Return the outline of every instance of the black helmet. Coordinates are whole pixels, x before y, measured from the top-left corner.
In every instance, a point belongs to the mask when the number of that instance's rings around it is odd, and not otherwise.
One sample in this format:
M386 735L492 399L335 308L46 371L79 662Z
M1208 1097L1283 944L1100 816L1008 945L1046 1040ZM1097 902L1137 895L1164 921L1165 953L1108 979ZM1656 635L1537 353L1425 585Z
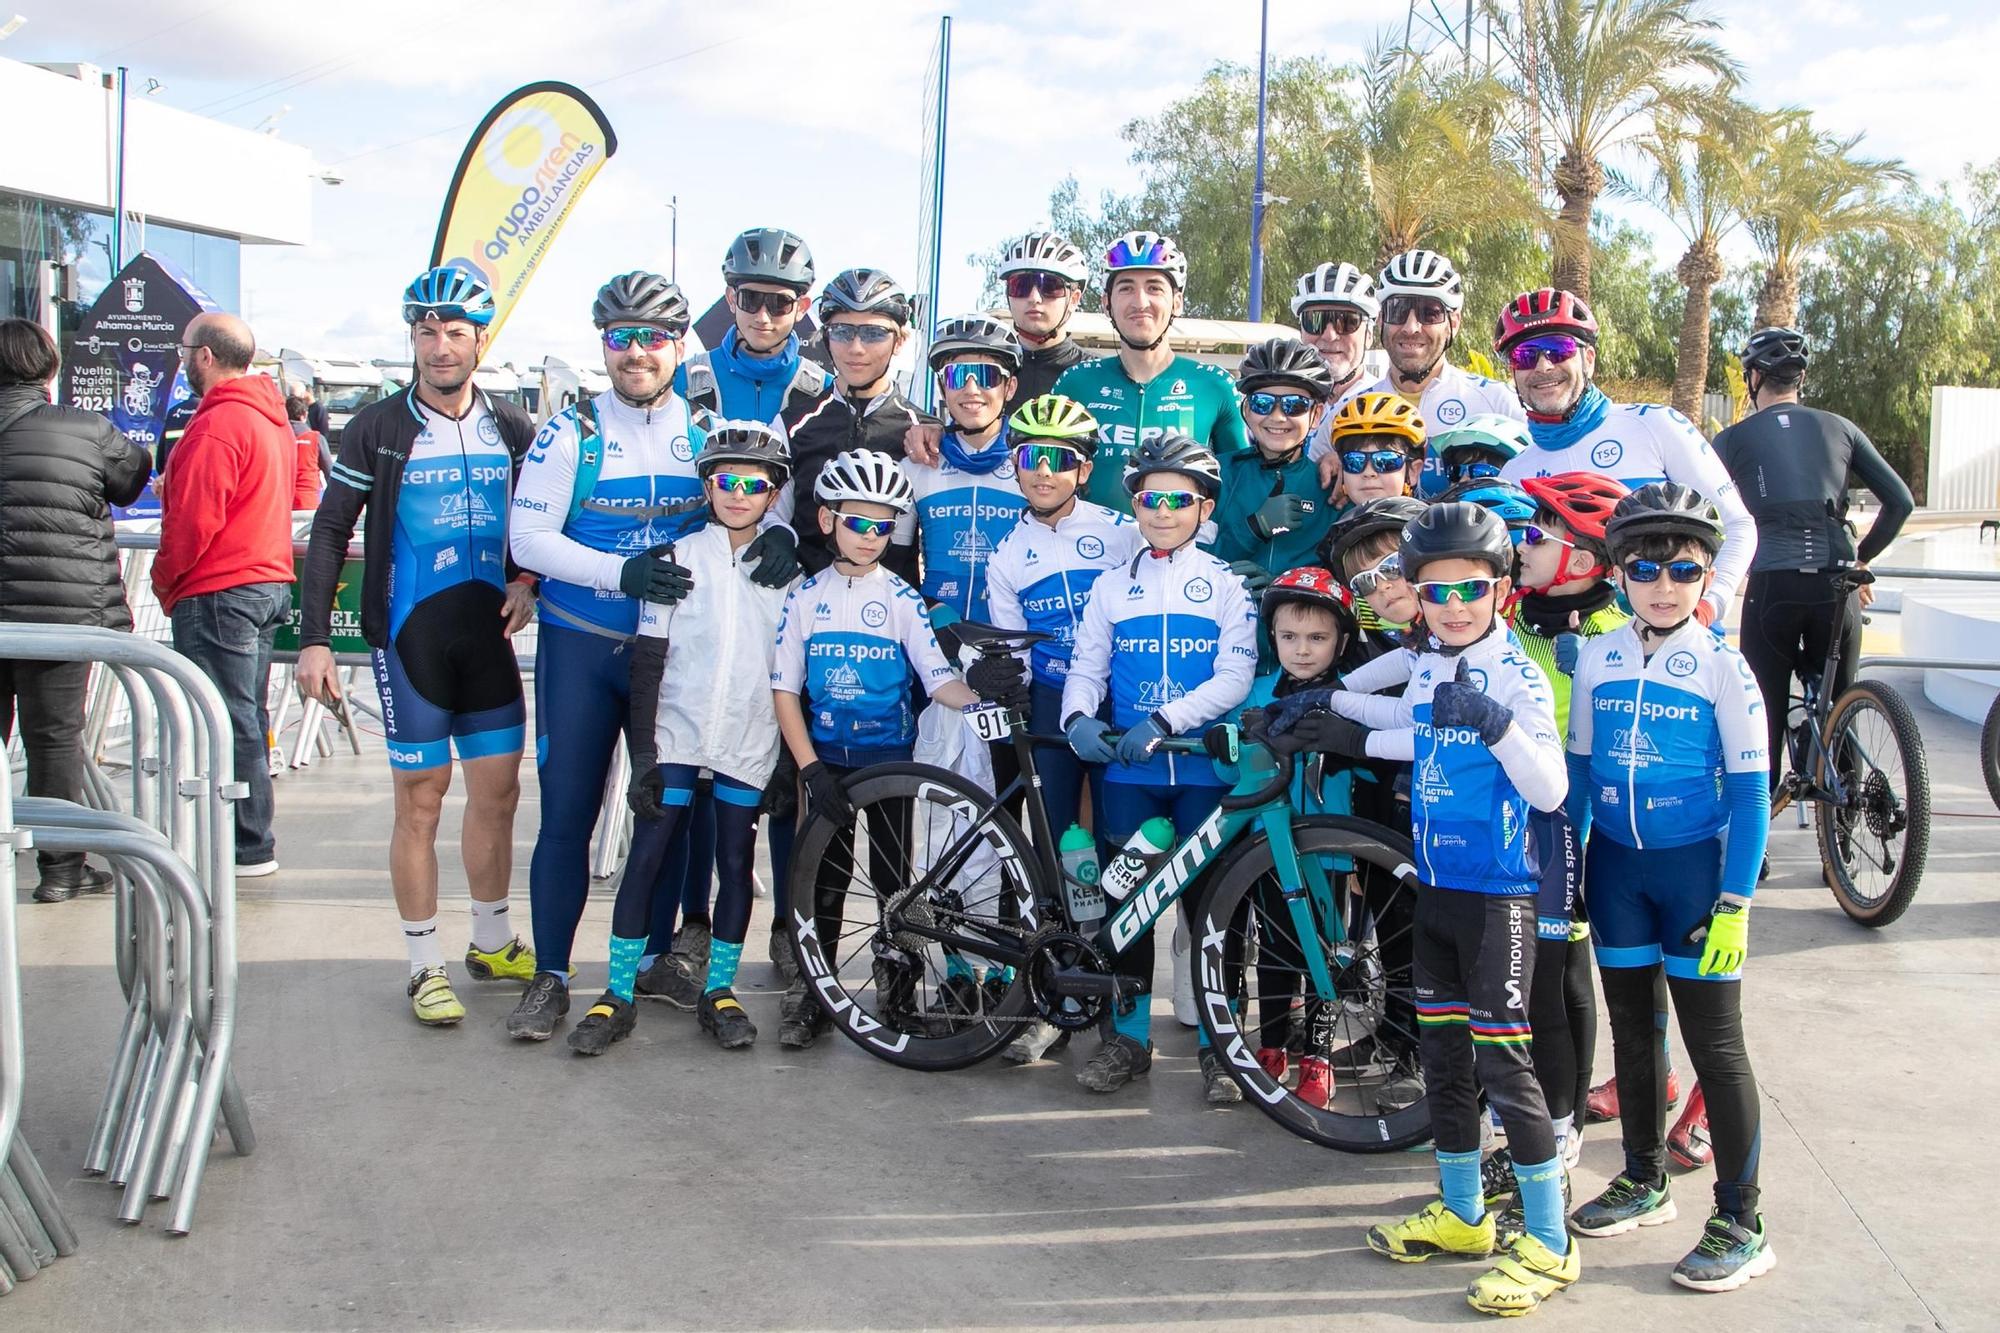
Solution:
M747 281L763 282L788 287L803 295L811 286L815 277L811 252L802 238L786 230L773 228L758 228L744 231L732 241L721 267L726 284L733 285Z
M1167 472L1185 475L1194 481L1206 497L1212 500L1219 496L1221 485L1220 467L1216 455L1206 446L1183 434L1169 432L1142 443L1127 456L1123 472L1123 482L1128 492L1136 494L1138 481L1154 473Z
M822 324L842 312L883 314L900 325L907 325L912 317L909 297L895 280L881 270L858 268L842 271L826 285L818 304L818 315Z
M696 459L698 477L705 482L713 471L727 464L754 464L769 468L775 481L782 485L791 475L790 453L785 439L769 425L761 422L741 420L721 420L714 424Z
M1498 575L1510 572L1515 554L1506 523L1494 512L1467 501L1430 504L1404 531L1400 549L1400 559L1405 578L1415 583L1427 565L1444 559L1461 558L1488 563Z
M1393 496L1365 502L1332 527L1320 547L1321 558L1326 567L1341 570L1345 554L1363 541L1385 532L1400 533L1428 508L1425 502L1410 496Z
M1271 338L1248 349L1237 371L1238 392L1246 395L1278 384L1299 385L1317 400L1325 400L1333 392L1333 378L1322 357L1316 350L1296 338Z
M1752 370L1784 379L1794 379L1807 368L1810 353L1807 337L1796 330L1783 327L1769 327L1754 332L1739 354L1742 367L1746 374Z
M1622 562L1624 555L1645 537L1660 535L1696 541L1712 556L1719 552L1724 540L1724 526L1717 507L1694 489L1677 483L1661 481L1645 485L1618 502L1606 527L1606 543L1614 563Z
M623 323L637 323L655 325L677 335L686 333L691 323L690 307L679 288L665 277L645 271L633 271L614 277L601 287L593 304L592 315L595 325L600 329Z
M928 354L929 365L934 372L952 358L970 355L983 355L999 361L1011 376L1018 371L1022 357L1022 349L1013 331L1009 326L987 316L975 314L951 318L939 325L933 335Z

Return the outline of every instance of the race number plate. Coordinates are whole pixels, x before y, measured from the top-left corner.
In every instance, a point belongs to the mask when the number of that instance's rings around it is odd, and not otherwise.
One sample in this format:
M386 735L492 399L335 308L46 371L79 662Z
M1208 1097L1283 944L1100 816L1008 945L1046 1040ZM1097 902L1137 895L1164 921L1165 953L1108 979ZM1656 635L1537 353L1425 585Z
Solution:
M991 744L1006 740L1011 733L1006 710L1001 704L980 704L965 711L964 715L981 738Z

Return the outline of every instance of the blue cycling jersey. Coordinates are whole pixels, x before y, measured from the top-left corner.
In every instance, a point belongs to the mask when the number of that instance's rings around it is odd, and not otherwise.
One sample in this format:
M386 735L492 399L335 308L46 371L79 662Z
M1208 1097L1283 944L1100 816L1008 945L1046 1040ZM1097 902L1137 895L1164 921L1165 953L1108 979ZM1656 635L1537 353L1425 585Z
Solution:
M1128 564L1144 543L1132 518L1079 498L1071 511L1051 525L1024 512L1000 541L987 565L989 622L1002 628L1034 630L1054 636L1031 649L1031 666L1035 682L1059 690L1066 680L1077 629L1097 577L1107 569Z
M1015 471L1004 429L997 438L967 458L976 468L955 467L951 461L953 436L947 433L942 461L935 468L906 461L901 465L915 492L916 533L922 558L922 593L926 599L949 606L963 618L984 622L989 617L988 566L994 550L1016 525L1026 506L1015 482Z
M479 580L498 588L504 584L507 549L506 525L512 464L497 423L476 394L472 408L459 419L433 409L411 393L407 401L422 425L405 462L396 512L388 590L390 635L394 636L422 600L469 580Z
M693 356L677 370L673 389L690 404L720 418L778 424L785 413L798 410L830 390L834 378L826 368L800 354L800 340L793 334L772 357L756 357L743 350L737 329L730 328L718 346Z

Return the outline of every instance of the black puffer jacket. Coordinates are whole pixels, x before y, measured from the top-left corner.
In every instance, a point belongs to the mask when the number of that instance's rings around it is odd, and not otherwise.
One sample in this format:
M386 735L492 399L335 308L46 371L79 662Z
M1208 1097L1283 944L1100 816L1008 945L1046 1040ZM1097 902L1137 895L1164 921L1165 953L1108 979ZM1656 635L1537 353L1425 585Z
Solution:
M109 505L132 503L146 486L151 463L145 450L129 441L101 415L49 404L39 385L0 385L0 620L128 629L133 625L119 572Z

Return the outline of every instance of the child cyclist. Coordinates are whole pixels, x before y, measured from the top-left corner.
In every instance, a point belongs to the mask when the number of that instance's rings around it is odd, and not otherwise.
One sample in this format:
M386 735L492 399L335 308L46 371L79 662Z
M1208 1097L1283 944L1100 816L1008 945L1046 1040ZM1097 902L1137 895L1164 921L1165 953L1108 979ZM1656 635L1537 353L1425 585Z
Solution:
M1644 486L1617 504L1607 528L1608 545L1636 620L1584 645L1574 677L1568 741L1572 819L1588 830L1586 864L1593 934L1613 1037L1625 1168L1598 1197L1576 1208L1569 1224L1582 1237L1606 1236L1675 1218L1665 1167L1666 1057L1655 1022L1654 982L1663 967L1685 1046L1706 1097L1716 1170L1715 1207L1699 1242L1673 1270L1674 1282L1702 1291L1731 1291L1776 1265L1759 1210L1760 1102L1743 1035L1740 974L1747 950L1749 911L1768 832L1767 740L1760 689L1740 654L1700 623L1695 612L1711 584L1725 529L1717 508L1689 487L1663 482Z
M1500 478L1504 465L1521 455L1533 443L1525 422L1515 417L1489 413L1468 417L1455 426L1433 434L1427 443L1426 460L1418 490L1421 495L1428 487L1435 493L1463 481Z
M755 584L743 555L791 472L783 438L762 422L717 422L695 459L711 522L662 552L684 571L685 593L642 603L631 663L630 739L633 777L627 798L638 820L613 912L608 989L572 1031L568 1044L579 1055L599 1055L635 1029L633 986L652 924L670 934L678 896L670 890L655 899L660 867L689 835L688 818L702 770L711 770L718 888L712 911L712 936L703 976L681 954L664 954L656 965L654 995L681 1009L697 1009L700 1027L727 1050L752 1045L757 1030L731 990L748 928L759 801L778 759L779 736L768 684L777 626L789 589Z
M818 528L830 545L834 562L792 589L779 624L770 681L777 725L798 767L811 811L848 829L821 860L814 903L822 940L836 939L841 905L852 869L854 812L842 786L845 778L860 767L910 758L917 731L910 686L912 678L936 701L954 709L969 706L978 698L945 661L916 591L881 564L898 521L906 521L913 502L911 486L894 458L876 451L856 450L835 455L815 480ZM780 1044L796 1049L811 1046L831 1021L801 975L787 991L781 1010ZM894 836L871 837L869 878L876 884L896 883L906 875L882 861Z
M1370 392L1351 397L1334 413L1330 430L1330 450L1338 459L1338 486L1336 492L1344 514L1369 501L1408 494L1424 451L1427 426L1414 407L1398 394Z
M1547 681L1510 640L1498 610L1507 597L1514 551L1503 520L1474 504L1431 505L1403 534L1400 565L1419 595L1428 643L1400 700L1340 691L1330 696L1337 715L1306 713L1295 722L1301 748L1414 762L1413 833L1422 884L1416 907L1415 987L1424 1074L1432 1111L1443 1196L1404 1221L1370 1229L1369 1248L1398 1262L1419 1262L1440 1254L1484 1257L1495 1250L1496 1225L1483 1196L1479 1156L1482 1087L1509 1133L1526 1228L1467 1292L1474 1309L1501 1316L1526 1313L1579 1277L1581 1261L1564 1228L1560 1155L1530 1057L1527 999L1535 952L1534 903L1540 875L1527 814L1560 806L1566 783ZM1273 732L1284 732L1313 697L1308 693L1273 717Z
M1407 524L1423 513L1425 502L1401 495L1372 500L1351 509L1337 522L1320 548L1322 562L1340 577L1358 600L1356 611L1361 641L1369 645L1375 655L1403 647L1419 616L1416 594L1401 574L1400 537Z
M1124 479L1146 549L1095 580L1077 637L1062 695L1063 729L1079 759L1106 766L1098 832L1112 847L1123 843L1150 818L1163 817L1184 837L1214 810L1223 787L1207 758L1155 754L1161 739L1195 732L1226 715L1246 699L1256 673L1256 613L1243 584L1222 561L1192 545L1212 512L1221 483L1217 456L1188 436L1168 434L1141 443L1126 459ZM1154 947L1150 930L1116 959L1119 970L1141 978L1144 986L1129 1009L1114 1011L1112 1032L1076 1076L1086 1090L1108 1094L1149 1071L1153 1053L1149 1036ZM1209 1093L1229 1080L1219 1056L1207 1049L1204 1029L1201 1065ZM1098 714L1107 696L1112 707L1109 722ZM1105 736L1115 728L1124 733L1113 746Z
M1224 458L1221 497L1215 516L1217 535L1209 549L1232 567L1253 593L1261 590L1275 575L1309 564L1333 520L1335 510L1319 487L1317 466L1306 456L1307 441L1324 416L1334 380L1319 353L1297 339L1275 338L1249 348L1238 370L1240 408L1253 448Z

